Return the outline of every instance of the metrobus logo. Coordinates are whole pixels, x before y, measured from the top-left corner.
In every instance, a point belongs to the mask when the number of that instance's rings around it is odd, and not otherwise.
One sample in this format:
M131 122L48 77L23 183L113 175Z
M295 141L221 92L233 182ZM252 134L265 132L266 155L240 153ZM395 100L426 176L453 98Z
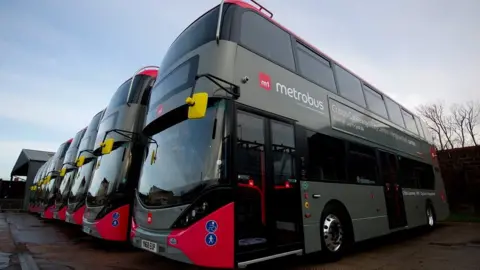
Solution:
M323 113L324 108L323 101L316 99L311 96L309 92L300 91L295 88L289 87L278 82L275 85L276 92L283 94L288 97L297 101L297 104L301 106L315 111L321 113ZM259 86L265 90L270 91L272 87L272 83L271 78L268 74L260 72L259 75Z
M264 88L265 90L270 91L271 89L271 79L269 75L264 73L259 73L259 83L260 87Z
M276 83L276 92L279 93L283 94L291 98L301 102L302 103L298 103L299 105L304 106L310 109L313 109L317 111L323 111L324 109L323 101L314 98L307 92L303 92L299 91L294 88L288 87L285 85L280 83Z

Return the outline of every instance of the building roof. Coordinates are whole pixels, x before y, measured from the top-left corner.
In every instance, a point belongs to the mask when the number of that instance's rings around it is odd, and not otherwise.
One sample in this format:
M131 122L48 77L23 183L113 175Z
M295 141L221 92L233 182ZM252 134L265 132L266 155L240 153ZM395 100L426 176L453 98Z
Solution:
M48 159L54 155L54 153L53 152L49 152L29 149L22 149L22 150L12 170L11 175L27 176L29 164L32 162L39 162L43 163L47 161Z

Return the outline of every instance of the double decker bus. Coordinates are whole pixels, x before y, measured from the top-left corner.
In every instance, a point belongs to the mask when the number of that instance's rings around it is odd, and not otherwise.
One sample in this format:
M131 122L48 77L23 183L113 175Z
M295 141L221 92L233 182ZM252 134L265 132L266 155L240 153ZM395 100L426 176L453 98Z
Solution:
M72 185L68 190L67 201L66 222L78 225L82 225L82 221L85 209L86 194L92 178L96 158L93 154L93 149L99 126L105 110L102 110L95 115L91 120L81 141L76 159L76 172L72 179Z
M93 152L97 157L94 174L87 193L86 202L82 225L84 233L109 241L127 241L130 228L131 205L133 201L134 190L137 185L140 168L144 158L145 145L140 134L145 121L145 117L151 89L157 75L158 67L146 67L139 70L119 87L112 97L106 109L98 131Z
M42 208L44 192L46 184L46 175L51 162L52 162L53 158L53 156L51 156L44 165L35 188L35 193L33 197L33 212L39 214L43 213L42 212Z
M55 206L53 212L54 218L60 220L65 221L67 208L68 196L70 188L77 170L76 161L79 146L86 131L86 127L76 133L66 153L60 173L60 176L56 184L54 192L53 190L54 196Z
M36 212L35 211L35 200L38 188L38 185L42 177L42 173L47 164L47 162L45 162L38 170L37 172L30 188L29 199L29 204L28 211L32 213Z
M45 219L53 219L53 215L55 204L54 192L55 190L57 180L61 179L60 173L66 153L73 139L73 138L61 144L56 152L52 158L50 163L44 180L42 196L41 208L41 217Z
M131 234L134 246L183 262L208 267L233 268L290 255L299 255L322 251L328 256L339 258L352 243L406 229L425 225L433 227L436 221L445 219L449 213L444 187L430 134L420 119L398 103L274 21L271 12L258 4L232 0L222 2L196 20L177 37L165 55L160 67L162 71L152 90L144 134L151 139L137 188Z

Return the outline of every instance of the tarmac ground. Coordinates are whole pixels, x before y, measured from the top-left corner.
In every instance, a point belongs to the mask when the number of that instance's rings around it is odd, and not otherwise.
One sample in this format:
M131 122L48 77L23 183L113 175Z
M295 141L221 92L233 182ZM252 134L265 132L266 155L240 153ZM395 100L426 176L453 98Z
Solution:
M114 269L118 270L129 269L139 270L148 269L200 269L200 268L175 262L148 252L135 249L127 245L112 244L87 236L81 232L80 228L57 221L47 221L31 214L25 213L4 212L0 214L0 269L24 269L32 270L43 269L54 270L73 269L77 270L90 269L100 270ZM443 269L480 270L480 223L441 223L432 233L421 229L397 233L389 236L371 240L355 245L352 251L339 261L335 262L327 262L322 259L321 254L278 259L256 265L250 266L246 269L390 269L432 269L439 270Z

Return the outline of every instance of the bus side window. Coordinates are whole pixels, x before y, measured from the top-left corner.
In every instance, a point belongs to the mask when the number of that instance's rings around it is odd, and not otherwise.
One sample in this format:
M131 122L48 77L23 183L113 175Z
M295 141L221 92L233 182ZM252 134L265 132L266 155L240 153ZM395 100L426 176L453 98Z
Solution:
M379 171L377 163L376 154L375 150L372 148L367 146L351 143L349 143L348 152L348 163L347 167L348 175L348 182L352 183L367 184L374 184L378 183L379 175Z
M309 131L307 131L308 147L308 156L309 154L307 169L307 179L311 181L337 181L344 182L346 181L345 160L345 143L341 140L321 134Z
M381 171L381 179L384 184L387 183L391 184L397 182L397 176L398 174L396 157L392 154L386 152L380 151L379 152L379 156Z
M434 177L433 170L432 166L424 163L407 158L403 157L399 157L399 165L401 172L401 178L403 186L407 188L432 189L434 188Z

